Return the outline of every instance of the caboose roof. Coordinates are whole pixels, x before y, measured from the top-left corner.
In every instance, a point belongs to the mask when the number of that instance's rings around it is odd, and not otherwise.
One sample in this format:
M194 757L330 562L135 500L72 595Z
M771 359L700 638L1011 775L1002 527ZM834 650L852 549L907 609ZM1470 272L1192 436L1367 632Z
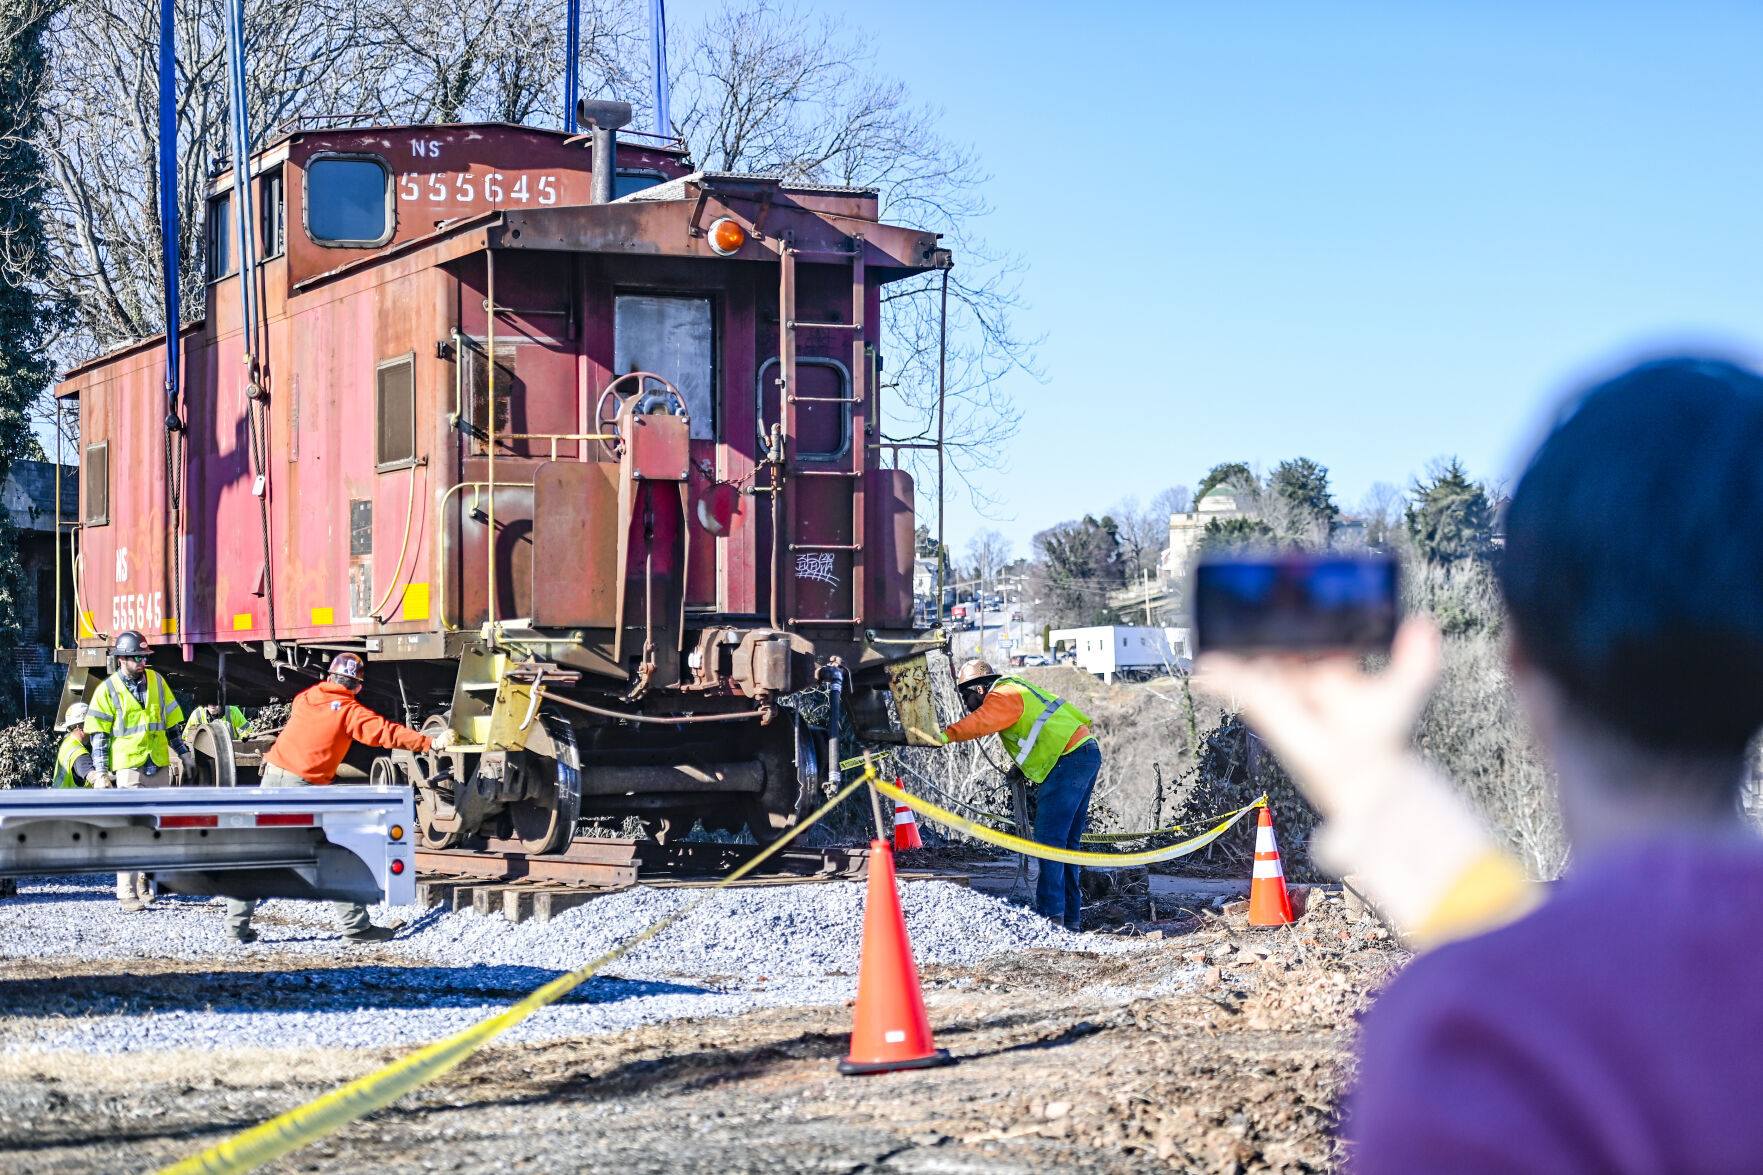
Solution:
M700 170L687 175L631 193L614 202L636 202L680 200L689 198L688 188L732 184L745 184L771 186L781 191L795 194L852 197L877 197L880 191L873 187L855 187L824 184L790 179L778 172L738 173Z

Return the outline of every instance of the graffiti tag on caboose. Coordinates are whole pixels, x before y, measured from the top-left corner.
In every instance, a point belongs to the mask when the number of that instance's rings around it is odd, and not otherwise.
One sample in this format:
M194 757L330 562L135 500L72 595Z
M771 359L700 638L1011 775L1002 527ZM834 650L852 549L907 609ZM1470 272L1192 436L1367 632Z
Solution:
M837 587L838 579L834 569L834 555L830 552L801 552L796 555L795 574L798 579L807 579L825 583Z

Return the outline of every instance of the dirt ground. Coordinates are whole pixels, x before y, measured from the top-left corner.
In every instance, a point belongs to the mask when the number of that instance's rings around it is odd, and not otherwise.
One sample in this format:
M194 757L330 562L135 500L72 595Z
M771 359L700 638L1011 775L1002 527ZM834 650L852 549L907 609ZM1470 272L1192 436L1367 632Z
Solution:
M1318 899L1294 928L1251 931L1240 916L1206 913L1151 927L1152 949L1124 954L1035 950L969 967L926 967L922 979L937 1041L960 1059L952 1068L844 1079L833 1068L847 1046L849 1008L785 1009L660 1025L610 1036L488 1048L448 1076L372 1117L265 1169L278 1172L436 1172L614 1170L622 1172L1322 1172L1337 1166L1336 1097L1346 1077L1354 1013L1403 958L1374 922L1350 920L1340 900ZM0 1051L0 1169L11 1173L149 1171L303 1102L400 1054L398 1050L222 1050L100 1056L69 1051ZM277 962L255 958L247 968L223 963L166 963L125 975L116 965L31 962L0 968L0 1045L35 1013L83 997L98 1007L125 993L134 1007L175 1008L250 988L252 972Z

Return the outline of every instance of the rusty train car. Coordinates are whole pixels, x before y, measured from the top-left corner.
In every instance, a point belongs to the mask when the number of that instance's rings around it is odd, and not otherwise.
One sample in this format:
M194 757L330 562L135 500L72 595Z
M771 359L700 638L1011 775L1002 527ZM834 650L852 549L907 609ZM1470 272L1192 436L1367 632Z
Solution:
M815 802L828 769L828 720L797 704L812 689L872 737L900 739L900 676L937 637L913 627L914 484L877 432L882 286L951 264L935 234L880 221L877 192L695 170L680 143L498 125L291 128L248 160L256 263L240 266L231 169L216 170L208 193L207 318L182 328L182 403L167 405L163 337L122 348L68 372L55 394L79 419L81 490L72 591L77 620L64 707L95 689L116 633L134 627L154 643L154 666L195 699L260 704L292 697L344 649L368 659L367 703L412 725L456 729L461 744L445 756L352 752L348 772L417 787L422 842L432 847L511 842L530 853L560 850L584 817L641 814L660 837L695 820L773 837ZM218 732L200 744L204 772L218 782L249 782L249 755Z

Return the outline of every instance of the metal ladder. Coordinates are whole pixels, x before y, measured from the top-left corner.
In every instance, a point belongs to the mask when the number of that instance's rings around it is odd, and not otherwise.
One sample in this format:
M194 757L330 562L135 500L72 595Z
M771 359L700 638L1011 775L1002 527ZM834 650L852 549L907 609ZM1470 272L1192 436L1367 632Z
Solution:
M774 528L774 576L783 586L784 613L789 626L852 627L852 640L863 640L865 621L865 499L863 483L868 446L863 442L869 379L868 353L864 337L866 300L865 245L861 234L851 236L848 250L798 249L788 233L779 241L780 269L779 411L784 434L784 452L779 485L783 496L783 529L793 536L798 520L796 479L802 477L850 478L852 518L850 543L788 541ZM797 617L796 577L789 573L784 555L799 552L849 552L851 556L850 605L847 616L824 618ZM797 333L798 329L851 330L850 394L841 398L797 395ZM802 258L816 263L841 262L851 266L851 323L797 321L797 264ZM797 407L800 403L838 405L850 412L849 468L804 464L798 457Z

